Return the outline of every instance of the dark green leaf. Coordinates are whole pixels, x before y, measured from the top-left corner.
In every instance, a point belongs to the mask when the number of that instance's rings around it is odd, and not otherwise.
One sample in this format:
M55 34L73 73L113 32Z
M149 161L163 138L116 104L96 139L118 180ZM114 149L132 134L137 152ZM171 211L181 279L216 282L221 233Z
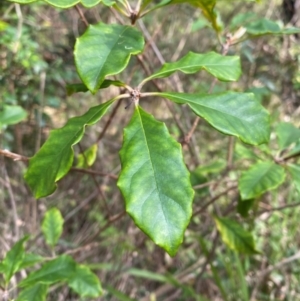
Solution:
M68 172L72 165L73 159L73 150L72 146L77 143L82 139L86 125L92 125L99 121L114 101L114 98L112 100L92 108L90 108L88 112L81 116L69 119L66 125L60 129L52 130L48 139L35 156L30 159L29 163L29 167L25 175L25 180L33 192L36 198L40 198L49 195L55 191L56 187L56 182L64 176Z
M259 102L255 98L253 94L232 92L229 91L224 93L207 95L195 94L173 93L156 93L173 101L180 104L188 104L197 115L203 118L219 131L225 134L236 136L246 143L256 145L268 142L270 134L269 114Z
M300 165L290 164L289 165L288 163L287 168L291 176L297 190L300 192Z
M242 173L242 175L239 180L239 188L242 200L247 200L252 199L262 194L267 191L271 190L277 187L284 182L285 176L285 169L277 164L273 162L260 162L250 167L250 169Z
M214 217L217 227L221 235L223 242L231 249L240 253L249 254L255 254L260 253L256 249L254 239L251 233L243 229L236 221L226 218Z
M239 197L237 207L237 212L243 217L248 217L250 209L254 206L255 202L255 200L254 199L246 200L242 201Z
M201 54L190 52L178 61L173 63L168 63L164 64L162 68L158 71L149 77L145 81L157 78L163 78L169 76L175 72L180 71L187 74L193 74L201 70L205 70L212 75L222 81L237 81L241 74L241 70L240 59L238 56L223 56L214 52L210 52L205 54Z
M166 127L163 123L157 121L150 115L145 112L138 106L128 126L124 131L124 141L120 154L122 166L122 170L119 178L118 185L124 197L126 205L126 209L138 226L157 244L162 247L172 256L174 256L183 240L184 232L189 222L192 212L193 191L189 179L189 173L183 161L181 149L180 145L170 136Z
M83 83L79 83L77 84L68 84L66 85L67 95L70 96L75 93L81 92L85 92L89 91L87 87ZM101 85L99 89L103 89L113 85L113 86L124 87L125 85L124 83L120 81L110 80L104 80Z
M279 123L276 128L276 132L278 139L279 146L281 150L285 149L293 143L298 141L300 138L300 129L296 128L293 124L289 123L287 123L281 122L283 123Z
M89 297L94 298L98 297L103 294L102 290L98 277L93 273L92 273L90 269L86 267L81 265L77 265L76 268L74 275L70 278L68 280L68 285L77 293L82 297Z
M48 285L43 284L39 283L37 283L32 286L26 288L21 291L16 301L45 301L46 299L48 289Z
M18 271L21 264L25 255L24 244L29 238L29 236L25 236L25 237L19 240L7 253L3 261L2 262L2 268L3 270L5 283L8 284L12 276Z
M53 209L48 210L45 215L41 226L46 242L49 246L54 247L57 243L62 233L64 220L62 216L60 211L56 208L51 208Z
M90 25L85 33L77 39L74 53L77 70L83 82L93 94L97 91L103 82L105 77L109 75L114 75L119 73L124 70L128 63L131 55L140 53L143 49L144 45L144 40L142 34L136 29L131 26L124 26L115 24L107 25L103 23L100 23L96 25Z
M0 128L5 125L10 125L15 124L23 120L27 117L27 113L26 112L22 107L18 106L5 105L1 107L0 108Z
M62 255L57 258L46 263L38 270L33 272L20 282L20 287L25 287L34 285L37 283L41 283L49 285L62 281L66 281L72 278L76 270L76 263L70 256L66 255Z

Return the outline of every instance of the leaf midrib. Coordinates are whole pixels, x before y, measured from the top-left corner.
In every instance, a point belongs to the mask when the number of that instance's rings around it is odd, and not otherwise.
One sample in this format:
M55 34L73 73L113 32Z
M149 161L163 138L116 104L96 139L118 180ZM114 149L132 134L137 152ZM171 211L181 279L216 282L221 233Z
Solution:
M154 177L155 181L155 184L157 191L160 192L159 186L156 179L156 174L152 161L152 159L148 145L148 143L146 135L143 124L142 118L140 113L140 109L138 108L136 108L136 109L138 113L139 119L141 124L141 128L143 133L145 143L148 153L150 160L149 160L150 162ZM165 222L168 226L168 224L164 210L163 206L162 205L162 201L159 193L158 192L158 196L160 201L160 205L164 216ZM167 227L168 235L168 239L170 236L169 227Z

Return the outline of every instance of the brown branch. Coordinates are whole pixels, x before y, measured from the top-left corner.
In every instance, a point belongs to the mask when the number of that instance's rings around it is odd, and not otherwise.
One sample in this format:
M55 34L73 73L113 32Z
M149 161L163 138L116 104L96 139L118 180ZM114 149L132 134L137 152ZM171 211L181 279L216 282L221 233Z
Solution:
M216 201L221 197L224 195L226 195L229 191L234 190L236 190L238 186L237 185L233 185L235 186L232 186L228 188L224 191L213 197L204 205L198 210L193 213L193 217L203 212L208 206L212 204Z
M26 162L29 161L29 158L15 153L13 153L7 150L1 150L0 148L0 155L4 155L2 156L7 157L15 161L22 161Z
M87 28L89 25L89 24L84 15L84 14L78 4L77 6L76 4L75 8L77 11L81 19Z

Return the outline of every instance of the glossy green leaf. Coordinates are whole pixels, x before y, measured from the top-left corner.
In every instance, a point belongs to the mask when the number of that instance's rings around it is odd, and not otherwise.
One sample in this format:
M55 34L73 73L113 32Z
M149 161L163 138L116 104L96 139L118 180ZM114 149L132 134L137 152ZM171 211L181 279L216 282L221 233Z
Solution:
M236 221L226 218L214 217L218 231L220 232L222 240L228 247L234 251L241 253L248 254L255 254L259 253L255 247L255 242L252 234L241 227Z
M89 91L87 87L82 83L78 83L76 84L68 84L66 85L67 95L69 96L75 93L81 92L85 92ZM99 89L103 89L108 87L112 85L114 86L123 87L126 85L120 81L110 80L104 80L99 88Z
M81 0L82 5L88 8L90 8L94 6L95 6L101 2L101 0Z
M26 288L21 291L16 301L46 301L46 298L48 289L48 285L43 284L39 283L37 283L32 286Z
M25 237L19 240L7 253L3 261L2 262L2 268L4 276L5 283L8 284L12 276L18 271L21 264L25 255L24 244L29 238L29 236L25 236Z
M81 154L79 154L77 159L77 163L76 167L79 168L86 168L91 167L94 163L97 157L98 145L96 144L94 144L86 150Z
M53 209L48 210L45 215L42 224L41 228L46 242L49 246L54 247L57 243L63 231L63 226L64 220L62 216L60 211L56 208L51 208Z
M300 192L300 165L293 164L289 164L288 163L287 168L290 174L294 184L297 190Z
M165 93L156 93L179 104L188 104L197 115L203 118L216 129L225 134L236 136L246 143L256 145L268 142L270 134L269 114L259 102L255 98L253 94L233 92L228 92L217 94L206 95L198 94L172 93L169 92Z
M278 139L278 143L281 150L282 150L289 146L293 143L298 141L300 138L300 129L295 127L294 125L290 123L286 123L282 122L283 123L279 123L276 128L276 132Z
M173 63L168 63L164 64L162 68L158 71L146 79L145 81L151 80L157 78L163 78L169 76L175 72L180 71L186 74L192 74L197 72L201 70L205 70L212 75L222 81L237 81L241 74L241 70L240 59L238 56L223 56L219 54L214 52L210 52L205 54L201 54L190 52L178 61Z
M131 26L126 26L114 24L108 25L102 23L95 25L90 25L84 34L77 39L74 53L77 70L83 82L93 94L97 91L103 82L106 76L117 74L124 70L128 63L131 55L138 54L143 50L144 44L144 40L142 34L138 30Z
M36 198L44 197L54 192L56 188L56 182L64 176L68 172L72 165L73 159L73 150L72 146L77 143L82 139L86 125L92 125L99 121L114 101L114 99L94 107L90 108L88 112L81 116L69 119L66 125L60 129L52 130L48 139L35 156L30 159L29 163L29 167L25 175L25 180L30 187Z
M192 214L192 203L194 193L189 180L189 173L183 161L181 147L169 134L165 124L157 121L150 115L145 112L139 107L137 107L129 124L124 131L124 139L122 148L120 152L122 170L119 178L118 185L124 197L126 205L126 210L133 219L138 227L143 231L157 244L163 248L172 256L174 256L183 240L183 236Z
M10 125L15 124L23 120L27 117L27 113L26 112L22 107L18 106L6 105L2 105L4 106L0 106L0 128L5 125Z
M42 265L40 269L29 274L28 277L22 280L19 285L21 287L25 287L34 285L37 283L41 283L49 285L62 281L66 281L72 278L76 270L76 262L68 255L62 255Z
M79 0L43 0L46 2L56 7L61 8L68 8L73 6L79 3L81 1Z
M98 297L103 294L99 279L98 278L94 273L92 273L90 269L86 267L81 265L77 265L76 268L75 272L72 277L68 280L68 285L77 293L82 297L90 297L94 298Z
M260 162L250 167L250 169L242 173L242 175L239 180L239 189L241 196L243 200L253 199L253 198L257 197L265 192L273 189L277 187L284 182L285 176L285 169L279 165L272 162Z

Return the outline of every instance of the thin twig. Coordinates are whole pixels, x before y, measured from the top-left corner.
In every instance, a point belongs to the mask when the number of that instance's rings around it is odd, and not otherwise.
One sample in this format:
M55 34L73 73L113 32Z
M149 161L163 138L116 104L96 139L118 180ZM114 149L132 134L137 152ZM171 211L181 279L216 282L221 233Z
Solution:
M224 191L213 197L204 205L198 210L193 213L193 217L203 212L208 206L212 204L216 201L221 197L224 195L225 195L230 191L237 189L237 187L239 186L236 185L232 186L228 188Z
M78 6L80 5L75 5L75 9L76 9L81 19L87 28L89 25L89 24L84 15L80 7Z

